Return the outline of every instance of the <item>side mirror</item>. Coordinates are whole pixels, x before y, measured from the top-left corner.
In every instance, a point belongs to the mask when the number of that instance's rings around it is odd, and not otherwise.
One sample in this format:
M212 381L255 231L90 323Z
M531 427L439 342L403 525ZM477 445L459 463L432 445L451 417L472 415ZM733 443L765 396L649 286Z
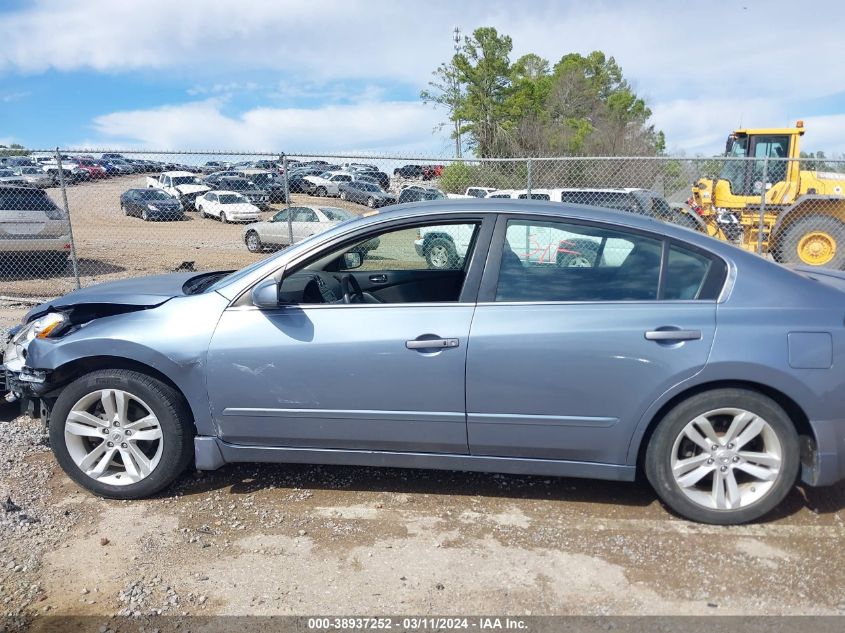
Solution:
M261 309L274 309L280 306L279 297L279 284L274 278L269 278L262 281L254 287L251 293L251 297L253 305Z
M359 268L363 263L363 258L360 252L356 251L350 251L345 253L343 257L343 264L344 270L349 270Z

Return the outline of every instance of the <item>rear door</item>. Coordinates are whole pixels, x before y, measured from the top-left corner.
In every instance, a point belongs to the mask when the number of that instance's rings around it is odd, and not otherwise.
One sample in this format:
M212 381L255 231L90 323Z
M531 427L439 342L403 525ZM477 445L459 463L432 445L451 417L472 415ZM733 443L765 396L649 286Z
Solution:
M702 370L710 353L715 327L715 299L724 276L724 263L685 246L669 244L662 237L599 225L536 219L501 217L498 222L472 326L467 364L467 404L470 453L480 455L540 458L623 464L634 428L649 405L667 389ZM558 258L556 249L566 252Z

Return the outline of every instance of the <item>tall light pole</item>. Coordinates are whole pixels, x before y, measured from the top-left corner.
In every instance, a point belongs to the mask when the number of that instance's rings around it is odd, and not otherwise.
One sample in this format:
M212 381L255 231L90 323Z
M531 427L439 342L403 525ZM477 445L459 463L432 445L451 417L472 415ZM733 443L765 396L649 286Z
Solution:
M462 153L461 150L462 143L461 138L461 119L455 118L455 150L456 158L461 158ZM460 50L461 38L461 27L455 26L453 30L452 35L454 53L458 54ZM460 86L457 76L453 73L453 93L455 97L455 103L457 104L459 100ZM454 64L453 69L454 72Z

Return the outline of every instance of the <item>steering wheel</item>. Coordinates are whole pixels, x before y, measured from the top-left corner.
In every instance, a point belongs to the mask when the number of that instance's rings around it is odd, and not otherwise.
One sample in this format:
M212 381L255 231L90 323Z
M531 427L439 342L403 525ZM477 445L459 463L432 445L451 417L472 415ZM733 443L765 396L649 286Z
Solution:
M356 278L350 274L346 274L341 279L341 288L343 295L343 303L347 304L354 303L364 303L365 301L364 294L360 285Z

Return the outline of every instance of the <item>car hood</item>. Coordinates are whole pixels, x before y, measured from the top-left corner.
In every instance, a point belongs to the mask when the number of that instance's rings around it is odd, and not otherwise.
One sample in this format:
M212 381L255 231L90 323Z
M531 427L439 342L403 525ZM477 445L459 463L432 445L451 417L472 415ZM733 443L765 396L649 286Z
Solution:
M219 273L205 273L187 272L126 279L107 282L83 288L38 305L28 312L24 320L27 321L36 316L50 311L61 310L80 305L104 304L143 307L156 307L175 297L185 295L184 286L191 279Z
M210 190L209 186L194 184L183 184L175 187L178 192L185 193L205 192Z

